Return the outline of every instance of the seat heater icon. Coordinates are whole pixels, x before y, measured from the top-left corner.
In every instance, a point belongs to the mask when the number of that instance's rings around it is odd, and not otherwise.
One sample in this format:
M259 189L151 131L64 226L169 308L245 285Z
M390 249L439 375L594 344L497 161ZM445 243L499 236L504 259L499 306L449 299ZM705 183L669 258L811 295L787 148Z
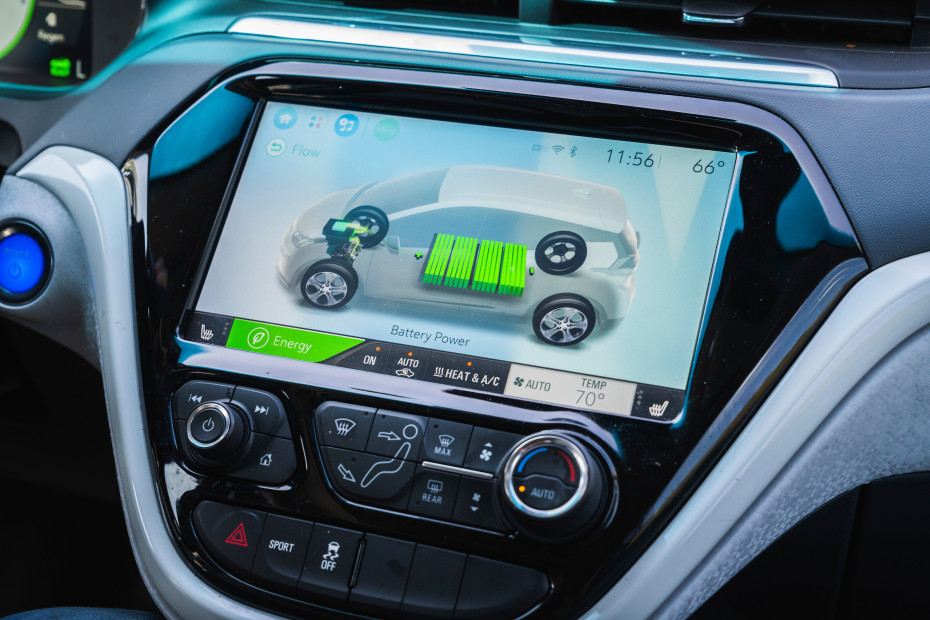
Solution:
M347 436L350 431L356 426L356 422L354 420L346 418L339 418L334 421L338 436L343 437Z

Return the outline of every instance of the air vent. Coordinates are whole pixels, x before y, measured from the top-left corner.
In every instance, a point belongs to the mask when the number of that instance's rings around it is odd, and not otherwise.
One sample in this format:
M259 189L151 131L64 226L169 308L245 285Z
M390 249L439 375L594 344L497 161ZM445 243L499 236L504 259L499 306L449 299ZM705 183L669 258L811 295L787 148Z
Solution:
M930 38L923 33L930 28L930 3L919 0L835 0L828 2L813 2L809 0L774 0L770 2L698 0L553 0L553 22L566 25L618 26L648 33L682 37L711 37L739 41L764 41L778 43L836 43L848 46L924 46L930 44Z

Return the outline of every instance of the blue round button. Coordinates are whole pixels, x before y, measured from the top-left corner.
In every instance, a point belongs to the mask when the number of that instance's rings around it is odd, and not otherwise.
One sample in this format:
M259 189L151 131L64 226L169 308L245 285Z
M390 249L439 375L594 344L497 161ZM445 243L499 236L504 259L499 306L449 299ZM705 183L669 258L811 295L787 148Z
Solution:
M15 233L4 238L0 243L0 288L14 294L26 293L36 287L42 280L45 274L46 258L44 251L37 241L27 234L21 233Z

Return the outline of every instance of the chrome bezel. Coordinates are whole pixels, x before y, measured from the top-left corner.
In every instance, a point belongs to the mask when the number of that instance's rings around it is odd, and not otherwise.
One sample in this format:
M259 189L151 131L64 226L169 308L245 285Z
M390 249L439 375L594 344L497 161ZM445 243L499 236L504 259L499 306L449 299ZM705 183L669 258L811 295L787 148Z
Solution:
M581 449L573 442L561 436L548 434L542 434L529 437L519 443L508 458L503 471L503 479L505 495L515 509L524 514L539 519L550 519L566 514L576 507L584 496L588 486L589 472L588 463ZM518 463L527 453L541 446L554 446L564 450L569 454L578 467L579 477L578 485L574 493L567 502L556 508L545 510L530 507L522 501L513 485L513 476Z
M229 412L224 406L219 403L210 402L202 404L195 409L188 418L186 426L186 433L188 442L196 448L207 449L217 446L228 437L232 426L232 420ZM191 430L193 419L200 413L207 410L213 410L219 412L224 421L224 427L222 432L216 440L208 443L204 443L195 439Z

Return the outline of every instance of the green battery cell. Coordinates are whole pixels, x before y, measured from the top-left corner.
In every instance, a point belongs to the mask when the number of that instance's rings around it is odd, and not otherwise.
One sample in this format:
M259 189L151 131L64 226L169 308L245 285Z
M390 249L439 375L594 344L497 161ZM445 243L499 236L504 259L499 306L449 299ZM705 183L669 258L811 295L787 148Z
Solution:
M447 268L453 248L454 236L440 233L434 235L433 240L429 249L427 263L424 271L423 282L430 284L441 284Z
M500 265L503 246L501 242L484 240L480 242L478 259L475 270L475 276L472 285L473 290L484 292L495 292L499 282L500 272Z
M526 245L507 243L504 248L501 266L500 285L498 289L498 293L517 297L521 297L525 288L526 266Z

